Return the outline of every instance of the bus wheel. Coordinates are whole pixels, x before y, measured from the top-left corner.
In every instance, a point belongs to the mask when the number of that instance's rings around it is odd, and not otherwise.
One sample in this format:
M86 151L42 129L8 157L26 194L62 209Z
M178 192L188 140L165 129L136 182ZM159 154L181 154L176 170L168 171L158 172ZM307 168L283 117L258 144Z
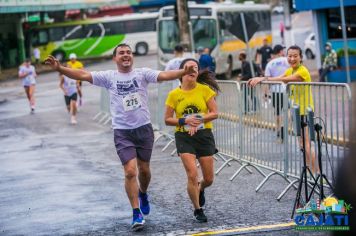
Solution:
M225 79L231 79L232 75L233 65L233 61L231 56L229 56L227 61L228 67L224 75L225 77Z
M146 43L140 42L142 43L138 43L136 46L136 54L141 55L146 55L148 52L148 45Z
M56 51L51 54L59 61L64 61L65 57L65 55L63 51Z

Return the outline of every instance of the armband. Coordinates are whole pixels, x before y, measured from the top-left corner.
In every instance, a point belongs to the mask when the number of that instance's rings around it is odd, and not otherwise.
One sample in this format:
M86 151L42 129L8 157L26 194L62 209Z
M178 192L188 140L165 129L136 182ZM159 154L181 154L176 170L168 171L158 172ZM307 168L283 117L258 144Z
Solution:
M180 126L184 126L185 124L185 118L179 118L178 121L178 125Z

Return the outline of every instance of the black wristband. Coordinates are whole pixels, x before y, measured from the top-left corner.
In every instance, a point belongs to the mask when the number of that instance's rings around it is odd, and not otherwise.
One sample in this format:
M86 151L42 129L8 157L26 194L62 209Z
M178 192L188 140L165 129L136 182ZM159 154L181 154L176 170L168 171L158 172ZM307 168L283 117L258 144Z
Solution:
M184 126L185 124L185 118L179 118L178 121L179 126Z

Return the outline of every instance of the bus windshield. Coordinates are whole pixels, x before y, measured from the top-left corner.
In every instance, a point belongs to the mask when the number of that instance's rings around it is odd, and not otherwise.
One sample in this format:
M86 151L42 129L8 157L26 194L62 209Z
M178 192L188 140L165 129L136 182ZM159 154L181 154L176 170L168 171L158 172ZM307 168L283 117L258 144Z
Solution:
M193 35L195 48L201 47L206 48L206 47L212 49L216 46L217 42L216 21L213 19L193 19L192 21ZM177 22L173 20L163 20L159 22L159 37L158 35L159 45L160 49L165 53L172 53L175 46L180 43L179 31Z

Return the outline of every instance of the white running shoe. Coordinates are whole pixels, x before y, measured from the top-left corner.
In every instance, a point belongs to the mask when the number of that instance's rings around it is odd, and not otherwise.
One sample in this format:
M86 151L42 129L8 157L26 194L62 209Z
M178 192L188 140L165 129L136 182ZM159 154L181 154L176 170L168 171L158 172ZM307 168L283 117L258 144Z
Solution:
M77 124L76 118L73 116L72 115L70 123L74 125Z

